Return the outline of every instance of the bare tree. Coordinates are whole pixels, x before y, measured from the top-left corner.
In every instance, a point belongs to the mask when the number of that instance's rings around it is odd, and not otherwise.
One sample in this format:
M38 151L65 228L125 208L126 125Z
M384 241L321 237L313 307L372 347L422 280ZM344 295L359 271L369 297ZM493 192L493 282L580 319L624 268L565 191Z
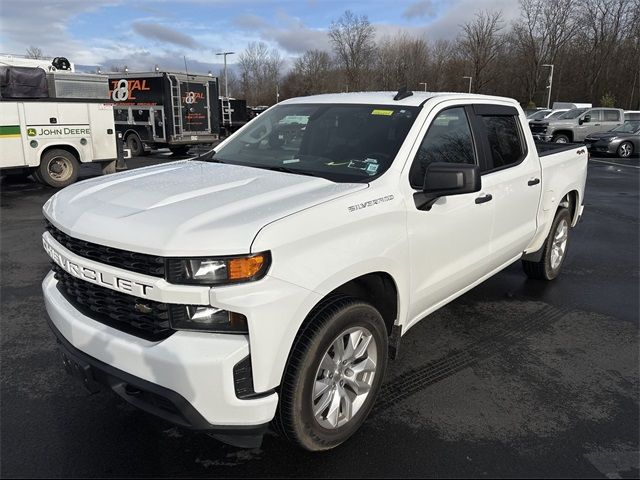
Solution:
M39 47L33 46L31 46L26 49L26 57L32 59L43 59L44 55L42 51Z
M484 11L476 14L475 19L462 26L462 34L459 40L460 54L469 61L475 91L482 93L488 84L497 73L494 67L504 45L504 36L500 33L503 28L502 21L502 15L501 11L493 12Z
M525 67L523 73L528 101L534 101L540 89L543 64L554 64L559 53L574 36L578 25L576 21L577 0L557 0L553 2L546 0L520 0L521 12L521 19L514 25L512 39L521 61Z
M603 74L611 64L611 58L617 58L625 33L637 29L637 25L632 25L634 13L630 7L634 4L628 0L579 0L579 8L581 13L580 22L583 26L582 32L583 36L583 43L588 61L588 93L592 98L598 96L597 85ZM638 60L636 56L634 65L638 66ZM634 2L637 9L639 2ZM634 15L637 17L637 10Z
M276 102L276 95L280 73L283 63L281 56L277 50L269 50L266 44L262 42L251 42L240 56L239 60L239 64L241 72L241 77L240 81L245 97L250 105L270 105Z
M364 74L369 70L375 49L374 39L375 35L375 30L365 15L359 16L348 10L337 20L332 23L328 33L338 61L344 70L349 90L358 90L364 87Z
M413 89L421 89L420 83L427 82L429 50L426 41L421 38L412 38L405 33L401 33L392 38L388 37L382 39L378 45L374 72L376 81L375 87L387 90L393 90L403 86Z

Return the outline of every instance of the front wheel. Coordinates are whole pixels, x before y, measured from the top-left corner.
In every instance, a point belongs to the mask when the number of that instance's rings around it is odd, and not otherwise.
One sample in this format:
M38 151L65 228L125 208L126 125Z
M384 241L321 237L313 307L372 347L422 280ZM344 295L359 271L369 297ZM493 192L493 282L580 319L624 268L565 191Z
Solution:
M618 147L617 152L618 157L623 158L628 158L632 155L633 151L633 144L630 142L624 142Z
M569 139L567 135L562 134L558 134L554 136L552 141L555 143L569 143Z
M544 280L553 280L559 275L561 267L565 259L571 222L570 213L565 207L558 210L549 234L545 241L543 253L540 261L535 262L524 260L522 262L523 270L529 278Z
M36 174L33 176L46 185L56 188L62 188L76 181L80 166L77 157L68 151L60 149L54 149L45 153L42 158Z
M342 298L327 305L316 313L302 332L293 347L283 379L280 394L280 401L274 422L277 431L290 441L305 449L312 451L328 450L344 442L354 434L366 419L378 394L386 367L388 342L386 326L379 312L368 303L350 298Z

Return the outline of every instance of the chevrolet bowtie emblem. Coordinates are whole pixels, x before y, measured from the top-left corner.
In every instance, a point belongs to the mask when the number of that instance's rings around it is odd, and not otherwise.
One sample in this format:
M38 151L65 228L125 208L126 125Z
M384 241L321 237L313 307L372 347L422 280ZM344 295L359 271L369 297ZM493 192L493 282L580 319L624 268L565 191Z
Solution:
M136 303L134 309L135 307L135 310L141 313L146 314L151 313L152 309L152 308L145 304L140 303Z

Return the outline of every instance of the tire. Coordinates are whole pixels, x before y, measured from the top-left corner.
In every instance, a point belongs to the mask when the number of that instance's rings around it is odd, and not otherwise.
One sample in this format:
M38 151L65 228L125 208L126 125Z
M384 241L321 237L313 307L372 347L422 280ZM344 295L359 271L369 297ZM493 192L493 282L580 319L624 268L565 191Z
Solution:
M522 264L524 272L529 278L549 281L555 279L559 274L563 263L566 257L568 242L569 232L571 228L571 219L569 211L565 208L560 208L557 213L552 224L550 232L545 242L541 259L537 262L523 260Z
M41 159L40 165L37 172L36 178L46 185L56 188L61 188L73 183L77 180L79 168L79 162L75 155L66 150L58 149L53 149L45 153Z
M629 158L633 153L634 147L633 149L633 144L630 142L625 142L621 143L617 150L617 153L618 157L623 158Z
M115 160L108 162L103 162L101 167L103 176L104 175L116 173L116 166L117 162L118 161Z
M315 312L301 332L295 342L288 360L279 394L280 400L273 425L280 435L300 447L310 451L321 451L333 448L349 439L360 427L370 412L381 386L387 362L388 348L387 330L381 314L368 303L348 297L342 297L326 304ZM347 339L351 339L356 345L353 362L336 363L331 357L348 358L350 348L345 347L345 356L341 357L335 346ZM348 402L354 409L350 418L346 407ZM321 385L323 391L315 390Z
M141 156L144 151L144 147L142 142L139 136L135 133L130 133L126 138L126 143L127 147L131 150L131 156L134 157Z
M569 141L570 141L568 136L564 134L558 134L553 136L552 142L557 143L569 143Z
M183 155L187 154L190 148L189 146L174 146L169 148L172 154L177 155Z

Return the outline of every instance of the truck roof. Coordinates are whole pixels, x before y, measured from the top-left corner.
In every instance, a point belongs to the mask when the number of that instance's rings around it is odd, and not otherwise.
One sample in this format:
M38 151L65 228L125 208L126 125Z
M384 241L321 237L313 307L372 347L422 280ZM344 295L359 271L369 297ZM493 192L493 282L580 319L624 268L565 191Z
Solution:
M280 102L280 104L297 103L319 103L352 104L393 105L416 106L420 106L430 99L438 97L443 100L456 99L471 101L476 100L493 100L506 101L517 105L517 102L510 98L476 94L449 92L432 92L414 91L412 95L401 100L394 101L395 91L383 91L379 92L361 92L345 93L325 94L293 98Z

